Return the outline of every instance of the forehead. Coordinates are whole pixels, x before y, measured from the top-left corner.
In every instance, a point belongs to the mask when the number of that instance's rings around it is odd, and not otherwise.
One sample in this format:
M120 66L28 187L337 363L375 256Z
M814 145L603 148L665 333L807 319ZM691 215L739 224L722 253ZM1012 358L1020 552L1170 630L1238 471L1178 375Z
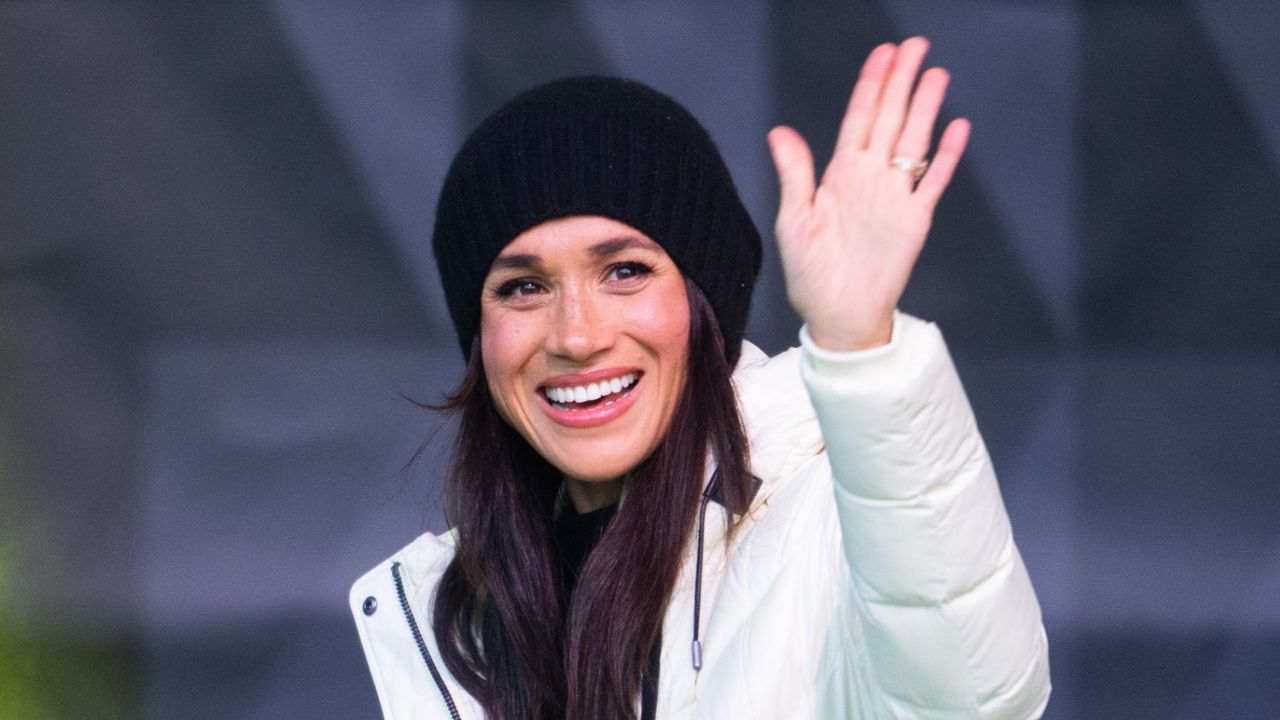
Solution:
M524 266L536 262L547 262L559 259L605 257L627 250L640 250L665 254L659 245L638 229L616 220L599 216L573 216L546 221L526 230L505 246L493 262L492 269L513 266Z

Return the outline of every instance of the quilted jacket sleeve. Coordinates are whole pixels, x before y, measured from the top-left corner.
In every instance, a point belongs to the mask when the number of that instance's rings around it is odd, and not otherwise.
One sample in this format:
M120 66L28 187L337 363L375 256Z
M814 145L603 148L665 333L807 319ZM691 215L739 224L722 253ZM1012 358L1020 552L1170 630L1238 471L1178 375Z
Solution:
M819 419L832 469L846 557L851 571L854 598L877 687L867 688L900 717L993 718L1039 717L1049 697L1047 646L1037 600L1014 541L990 460L938 327L899 312L890 345L859 353L831 353L818 348L802 329L802 374Z

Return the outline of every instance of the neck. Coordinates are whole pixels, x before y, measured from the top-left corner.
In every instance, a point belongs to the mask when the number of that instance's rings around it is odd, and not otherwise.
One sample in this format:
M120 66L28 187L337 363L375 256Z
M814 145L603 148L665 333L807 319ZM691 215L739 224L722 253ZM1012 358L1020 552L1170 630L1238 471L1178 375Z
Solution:
M564 481L566 494L576 511L580 514L590 512L616 503L620 500L624 483L624 478L601 481L584 481L566 477Z

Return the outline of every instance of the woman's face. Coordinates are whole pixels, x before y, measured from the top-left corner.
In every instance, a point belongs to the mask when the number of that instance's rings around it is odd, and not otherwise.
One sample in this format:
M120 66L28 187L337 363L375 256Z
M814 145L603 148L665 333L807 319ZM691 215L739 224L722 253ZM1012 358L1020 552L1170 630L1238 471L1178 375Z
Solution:
M574 216L545 222L524 232L508 244L493 263L483 285L481 308L481 348L489 389L499 413L548 461L565 474L568 494L580 511L617 501L624 476L652 453L667 429L685 383L690 317L683 276L663 249L637 229L612 219L594 216Z

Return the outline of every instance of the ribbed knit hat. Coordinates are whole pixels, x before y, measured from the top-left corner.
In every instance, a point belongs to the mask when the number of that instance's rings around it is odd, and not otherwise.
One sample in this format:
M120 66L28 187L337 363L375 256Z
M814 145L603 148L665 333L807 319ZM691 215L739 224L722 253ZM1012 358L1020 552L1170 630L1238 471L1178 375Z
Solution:
M602 215L635 227L663 247L684 275L692 280L708 299L720 325L729 365L736 363L761 258L761 239L707 130L674 100L642 84L617 78L581 77L559 80L534 88L506 104L479 125L452 161L438 200L433 245L447 303L465 357L479 328L482 281L502 248L521 233L547 220L574 215Z

